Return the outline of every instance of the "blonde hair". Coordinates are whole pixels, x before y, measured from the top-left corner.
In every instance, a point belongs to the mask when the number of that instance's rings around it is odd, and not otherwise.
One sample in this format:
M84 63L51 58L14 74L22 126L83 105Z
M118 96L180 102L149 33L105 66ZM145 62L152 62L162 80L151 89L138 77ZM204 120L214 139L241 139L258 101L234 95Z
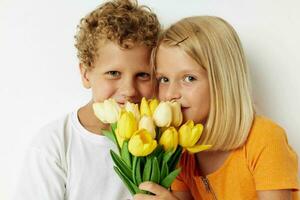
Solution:
M224 151L238 148L244 144L247 138L252 125L255 111L254 111L248 74L248 69L241 43L238 36L233 27L221 18L210 16L196 16L182 19L164 31L158 44L171 47L177 46L182 49L207 71L210 88L210 108L209 115L206 121L204 132L199 142L213 145L211 150L222 150Z
M152 49L157 45L157 41L160 30L161 29L160 24L155 14L147 6L139 6L136 0L111 0L101 5L86 16L81 19L80 23L77 27L77 32L75 36L75 46L77 49L77 55L81 64L88 68L93 68L93 64L97 56L99 42L110 41L117 43L121 47L126 49L134 47L136 45L144 45Z

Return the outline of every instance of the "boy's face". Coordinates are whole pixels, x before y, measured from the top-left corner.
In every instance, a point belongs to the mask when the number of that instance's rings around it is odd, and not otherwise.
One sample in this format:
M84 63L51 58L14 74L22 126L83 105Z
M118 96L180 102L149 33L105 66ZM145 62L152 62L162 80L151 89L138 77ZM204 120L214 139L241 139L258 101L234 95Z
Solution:
M101 102L109 98L113 98L121 105L128 101L136 103L140 102L141 97L152 98L154 91L154 86L155 82L152 80L151 73L150 61L151 49L144 46L136 46L130 49L122 49L115 43L109 41L99 47L98 56L94 64L94 68L90 70L85 69L83 66L80 67L82 80L85 87L92 89L92 97L94 102Z
M167 100L169 101L174 100L182 104L181 105L183 116L183 120L186 121L189 119L193 120L196 123L204 123L207 118L209 112L210 104L209 82L207 73L200 65L181 49L177 47L166 47L161 45L158 50L156 57L157 67L156 67L158 83L158 96L160 100Z

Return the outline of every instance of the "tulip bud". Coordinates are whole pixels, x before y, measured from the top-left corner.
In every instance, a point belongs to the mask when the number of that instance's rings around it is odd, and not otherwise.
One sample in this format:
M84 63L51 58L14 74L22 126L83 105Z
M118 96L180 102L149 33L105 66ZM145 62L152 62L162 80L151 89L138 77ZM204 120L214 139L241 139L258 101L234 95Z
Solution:
M141 116L145 115L148 116L152 116L150 108L148 103L145 97L143 97L141 103L140 108Z
M178 145L178 134L177 130L173 127L169 127L168 129L163 132L160 138L159 143L160 144L163 146L165 151L173 150L172 151L174 152L176 149Z
M116 137L119 147L122 148L123 144L123 142L126 140L122 137L121 137L119 133L117 128L116 127L115 132Z
M126 102L125 106L125 110L128 112L132 112L138 122L140 119L140 114L138 104L130 103L131 102Z
M153 139L155 139L156 135L156 133L154 123L152 118L148 116L144 115L139 122L139 130L142 129L146 129L150 134Z
M176 127L180 126L182 122L183 118L181 110L181 106L180 103L176 102L170 102L170 103L172 110L172 125Z
M160 102L155 111L153 117L155 124L159 127L167 127L171 125L172 119L172 111L171 107L168 102Z
M104 100L104 102L97 102L93 104L93 107L94 113L98 119L102 121L104 123L115 123L119 119L121 110L120 106L118 105L114 99L107 99L109 100Z
M131 137L137 129L137 124L136 120L134 116L131 112L123 111L119 120L117 124L117 127L119 136L126 140L131 138Z
M128 146L129 151L132 155L137 156L146 156L152 153L155 148L157 147L157 143L156 140L153 139L148 131L144 129L141 129L134 134L129 141Z
M193 121L190 120L180 127L179 132L179 143L182 147L187 149L190 153L196 153L210 148L212 146L210 145L197 145L197 143L201 136L203 129L203 125L201 124L197 124L195 127Z
M153 115L159 103L160 102L156 99L152 99L152 101L151 99L149 104L150 110L152 115L151 116Z

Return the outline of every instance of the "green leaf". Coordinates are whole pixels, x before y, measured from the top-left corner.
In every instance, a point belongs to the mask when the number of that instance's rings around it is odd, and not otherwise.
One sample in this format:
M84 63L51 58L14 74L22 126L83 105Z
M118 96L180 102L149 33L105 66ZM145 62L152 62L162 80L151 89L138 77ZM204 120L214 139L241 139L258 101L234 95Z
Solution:
M140 185L142 183L141 168L141 160L139 157L137 161L135 173L136 185Z
M181 169L182 168L177 168L179 169L176 169L173 171L161 181L161 186L165 187L167 190L171 185L172 183L178 175L180 173Z
M136 179L136 173L137 163L138 157L134 156L133 155L132 169L132 179L135 184L138 185Z
M110 152L112 159L117 167L126 175L128 179L131 179L131 170L127 164L113 151L111 149Z
M168 163L163 160L162 165L161 171L161 175L160 182L169 174L169 169L167 164Z
M182 151L182 147L180 146L178 146L176 150L169 160L169 162L168 160L169 171L173 171L176 167L180 159Z
M113 132L111 131L106 130L102 130L102 134L104 135L111 140L114 144L118 145L116 138Z
M152 163L152 159L151 157L147 157L143 172L143 181L146 182L144 181L149 181L150 179L151 171Z
M154 157L154 159L152 161L152 166L151 179L150 177L151 182L153 182L159 184L160 178L160 172L159 165L158 161L156 157Z
M121 151L121 156L122 160L129 166L129 168L133 167L131 165L131 154L129 153L128 146L128 141L124 141L123 144Z
M114 133L115 131L115 130L117 127L117 122L112 124L111 123L111 128Z
M114 169L119 176L123 182L127 187L132 195L134 195L138 193L142 193L142 191L129 179L126 176L120 169L115 166L114 165Z
M170 151L165 152L163 156L163 161L167 163L173 154L174 152L172 150L168 150Z
M132 187L130 183L129 184L127 177L126 179L126 175L124 175L121 171L120 169L115 166L114 165L114 169L115 171L121 179L122 181L128 189L131 194L134 195L135 193L135 191Z
M152 157L157 157L163 150L163 149L162 145L157 145L156 149L147 157L149 157L154 158Z

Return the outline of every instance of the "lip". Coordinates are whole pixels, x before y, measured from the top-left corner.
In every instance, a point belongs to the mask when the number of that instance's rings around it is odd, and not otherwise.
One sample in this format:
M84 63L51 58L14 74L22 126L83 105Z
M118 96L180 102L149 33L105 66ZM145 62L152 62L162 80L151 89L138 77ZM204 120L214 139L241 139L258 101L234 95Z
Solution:
M184 111L190 108L188 107L181 107L181 110Z

